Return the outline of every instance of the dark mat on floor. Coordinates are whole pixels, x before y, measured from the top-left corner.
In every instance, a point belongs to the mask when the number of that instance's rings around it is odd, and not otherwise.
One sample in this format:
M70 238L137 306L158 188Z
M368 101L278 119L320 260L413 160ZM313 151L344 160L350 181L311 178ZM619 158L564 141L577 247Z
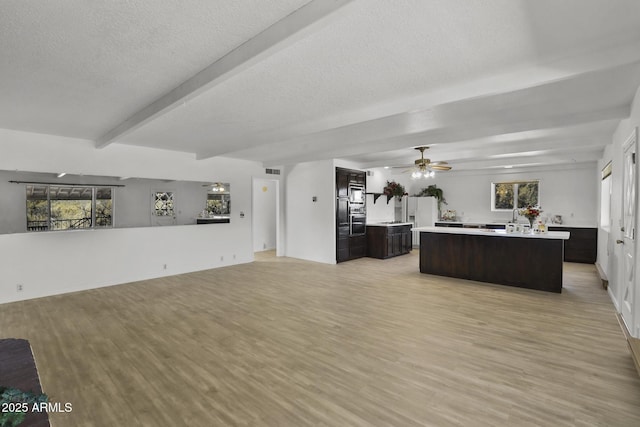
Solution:
M30 391L35 394L41 394L42 390L38 373L35 362L29 342L23 339L0 339L0 385L19 389L25 391ZM37 413L29 413L20 427L45 427L50 426L48 415L45 411Z

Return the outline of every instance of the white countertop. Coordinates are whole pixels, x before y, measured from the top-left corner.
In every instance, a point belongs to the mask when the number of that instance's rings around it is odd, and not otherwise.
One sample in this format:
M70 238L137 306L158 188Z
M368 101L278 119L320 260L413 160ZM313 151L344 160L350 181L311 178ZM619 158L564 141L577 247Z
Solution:
M520 238L560 239L565 240L569 239L571 233L563 231L550 231L546 233L508 233L504 230L499 229L497 230L489 229L469 228L435 227L418 227L416 228L412 228L412 231L437 233L456 234L481 235L488 236L494 236Z
M546 223L547 227L556 227L577 228L599 228L595 225L591 224L564 224L550 223Z
M410 222L402 222L398 223L392 222L394 223L386 222L373 222L371 223L367 223L366 226L371 227L369 226L384 227L403 226L410 225L408 226L413 226L414 224Z
M435 223L451 224L470 225L505 225L509 222L503 221L453 221L439 220ZM597 228L596 224L576 223L568 223L558 224L549 222L545 224L549 227L555 227L578 228ZM527 224L527 221L519 221L520 224Z

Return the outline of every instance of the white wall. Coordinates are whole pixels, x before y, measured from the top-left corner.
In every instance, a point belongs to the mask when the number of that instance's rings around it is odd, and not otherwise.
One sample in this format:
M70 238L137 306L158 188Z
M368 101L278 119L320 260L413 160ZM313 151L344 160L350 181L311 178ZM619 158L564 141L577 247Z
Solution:
M253 248L254 252L275 249L277 236L276 216L277 196L277 181L264 179L253 179Z
M247 244L237 237L237 232L231 224L197 225L99 230L88 230L2 235L0 239L0 253L3 275L0 285L0 303L40 297L135 281L253 261L252 252L247 251ZM23 284L23 292L16 292L17 284Z
M286 256L308 260L332 264L336 263L335 246L335 168L333 159L302 163L285 168L285 178L287 193L285 206L286 222ZM312 201L313 196L317 197L317 202Z
M395 199L391 200L388 204L386 196L380 196L374 203L374 197L371 193L366 196L366 205L367 223L373 223L389 221L393 221L395 213Z
M388 180L394 180L404 185L410 195L418 193L421 189L434 184L443 190L447 205L443 205L443 209L454 209L463 221L489 222L510 219L512 213L500 212L491 212L491 182L519 180L540 180L540 204L544 212L543 216L558 214L562 215L565 224L572 225L596 226L599 184L595 172L598 166L594 163L578 164L570 168L565 165L561 167L551 167L522 170L511 170L507 172L465 172L467 171L441 173L430 179L412 180L409 175L384 169L376 169L373 176L378 179L370 181L374 192L380 192Z
M253 251L251 232L251 188L252 176L265 177L264 170L259 163L223 158L197 160L190 154L113 144L97 151L90 141L0 129L0 170L15 170L54 173L63 172L77 174L226 182L230 183L232 194L231 224L193 225L183 226L13 234L0 235L0 269L3 273L0 283L0 303L73 291L252 261ZM16 284L24 285L24 291L16 293Z

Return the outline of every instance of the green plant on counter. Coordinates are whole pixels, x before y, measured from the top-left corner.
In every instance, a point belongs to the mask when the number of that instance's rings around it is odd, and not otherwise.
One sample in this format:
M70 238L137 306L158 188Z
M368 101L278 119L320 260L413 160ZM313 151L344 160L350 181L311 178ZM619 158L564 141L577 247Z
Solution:
M48 401L47 394L36 394L19 390L14 388L0 386L0 404L2 408L2 412L0 412L0 427L15 427L20 425L24 420L28 412L30 412L34 404Z

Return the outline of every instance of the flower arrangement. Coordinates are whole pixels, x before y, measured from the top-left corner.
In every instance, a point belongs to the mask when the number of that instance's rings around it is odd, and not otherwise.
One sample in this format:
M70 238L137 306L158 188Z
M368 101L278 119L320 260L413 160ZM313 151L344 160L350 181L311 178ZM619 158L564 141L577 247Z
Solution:
M442 220L449 221L455 221L457 214L456 210L447 210L449 209L442 211L441 218Z
M384 187L383 192L387 197L387 202L395 196L399 199L408 194L405 192L405 188L400 184L394 181L387 181L387 185Z
M519 215L523 216L527 218L532 225L534 220L543 212L541 208L538 206L532 206L530 205L525 208L519 209L518 211Z

